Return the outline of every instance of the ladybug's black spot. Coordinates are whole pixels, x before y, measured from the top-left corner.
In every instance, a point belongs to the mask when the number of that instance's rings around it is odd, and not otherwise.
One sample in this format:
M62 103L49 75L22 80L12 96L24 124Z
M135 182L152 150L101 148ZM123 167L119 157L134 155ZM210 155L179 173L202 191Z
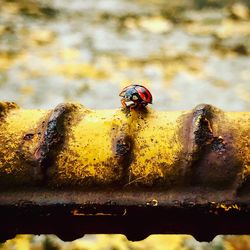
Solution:
M147 92L145 90L144 93L146 100L148 100L149 96Z

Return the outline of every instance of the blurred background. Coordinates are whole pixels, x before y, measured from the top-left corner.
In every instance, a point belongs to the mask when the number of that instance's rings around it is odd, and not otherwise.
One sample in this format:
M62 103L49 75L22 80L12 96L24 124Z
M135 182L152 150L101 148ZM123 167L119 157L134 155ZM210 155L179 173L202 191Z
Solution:
M24 108L54 108L58 103L72 101L81 103L89 108L120 108L120 103L118 94L122 87L132 83L138 83L148 87L153 95L155 109L177 110L190 109L200 103L209 103L228 111L250 111L250 0L235 1L231 0L182 0L176 1L154 0L41 0L0 0L0 101L14 101ZM42 236L20 235L0 246L0 249L75 249L125 250L198 249L250 249L250 236L217 236L212 243L200 243L190 236L165 235L151 236L140 242L129 242L123 235L87 235L83 238L72 242L63 242L53 235Z

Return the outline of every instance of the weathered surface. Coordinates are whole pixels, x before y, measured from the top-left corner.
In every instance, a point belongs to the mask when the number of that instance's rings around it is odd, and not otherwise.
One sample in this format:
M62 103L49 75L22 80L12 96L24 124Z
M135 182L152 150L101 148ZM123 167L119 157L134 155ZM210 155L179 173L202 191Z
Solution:
M250 113L236 112L224 112L210 105L200 105L191 111L176 112L154 111L149 109L125 111L121 110L88 110L78 104L61 104L51 111L43 110L27 110L19 109L13 104L1 103L0 140L0 215L1 222L0 233L3 240L17 233L56 233L64 239L71 239L79 237L85 233L123 233L134 239L140 239L152 233L189 233L200 239L212 239L215 235L225 233L243 234L249 233L250 201L248 194L250 183L249 173L250 161L249 157Z

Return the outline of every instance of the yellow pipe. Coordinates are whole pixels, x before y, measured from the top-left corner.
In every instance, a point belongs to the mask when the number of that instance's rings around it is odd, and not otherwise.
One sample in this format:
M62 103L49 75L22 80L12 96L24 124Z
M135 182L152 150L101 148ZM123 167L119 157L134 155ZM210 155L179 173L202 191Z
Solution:
M53 110L27 110L18 108L15 104L1 102L0 107L0 188L7 187L14 187L23 185L30 186L42 184L49 188L76 186L84 188L114 186L121 188L140 187L148 187L155 188L159 187L170 188L182 186L198 186L226 188L232 187L235 192L243 190L248 186L250 169L249 137L250 133L250 112L224 112L210 105L201 105L190 111L156 111L151 109L135 110L89 110L78 104L61 104Z

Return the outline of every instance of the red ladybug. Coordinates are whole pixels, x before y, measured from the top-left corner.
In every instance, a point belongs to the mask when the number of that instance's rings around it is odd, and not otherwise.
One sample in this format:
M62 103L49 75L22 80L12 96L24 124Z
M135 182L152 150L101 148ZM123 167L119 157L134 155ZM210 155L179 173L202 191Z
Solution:
M119 95L120 96L122 97L121 102L121 103L123 107L128 107L133 108L142 106L144 107L149 104L152 104L152 96L150 92L146 87L139 85L131 85L124 88Z

